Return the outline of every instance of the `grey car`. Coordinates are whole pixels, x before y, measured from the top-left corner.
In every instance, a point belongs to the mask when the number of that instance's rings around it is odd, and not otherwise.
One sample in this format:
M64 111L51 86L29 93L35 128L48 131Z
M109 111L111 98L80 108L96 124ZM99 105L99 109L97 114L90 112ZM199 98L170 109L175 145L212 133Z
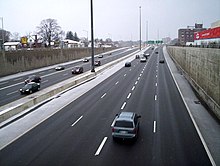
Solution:
M112 136L115 141L116 138L127 139L136 139L138 135L139 129L140 120L141 116L136 114L137 113L131 112L122 112L119 114L117 114L111 126L112 128Z

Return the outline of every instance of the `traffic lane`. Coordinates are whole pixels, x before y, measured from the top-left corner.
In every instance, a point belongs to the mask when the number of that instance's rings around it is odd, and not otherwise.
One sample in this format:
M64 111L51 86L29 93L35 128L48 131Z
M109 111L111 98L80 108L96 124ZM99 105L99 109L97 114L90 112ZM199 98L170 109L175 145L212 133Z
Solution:
M21 85L24 81L24 80L28 78L28 76L33 75L39 75L43 78L49 76L53 74L55 74L58 72L54 69L56 68L51 68L53 69L48 69L38 72L30 74L28 74L25 76L20 77L12 79L6 81L0 82L0 91L4 90L5 89L10 88L17 85ZM116 59L124 56L130 53L135 51L135 49L131 50L125 50L116 54L113 56L106 56L105 59L108 59L105 63L109 62ZM81 61L79 62L74 62L71 64L65 65L65 70L71 70L74 66L83 65L83 62Z
M131 90L132 94L129 99L125 99L127 102L127 104L123 111L130 111L135 112L141 115L140 124L140 128L138 138L136 142L122 141L114 142L111 137L103 149L102 153L96 164L97 165L134 165L134 166L138 165L142 166L143 165L153 165L152 161L154 158L152 149L154 129L153 125L154 115L154 108L155 80L155 67L154 63L156 62L156 57L152 56L147 63L140 63L139 61L139 66L142 66L142 70L138 73L140 73L136 79L134 83L136 87L134 91Z
M68 108L59 112L35 128L7 147L1 151L1 158L5 158L4 163L1 159L2 164L10 165L11 164L6 162L12 162L12 166L15 162L18 166L20 162L22 166L23 165L34 164L35 160L39 164L41 164L41 160L43 162L49 161L47 159L51 157L50 161L54 161L54 157L63 161L64 158L60 158L58 157L68 153L64 152L69 152L68 154L74 154L78 153L81 157L80 160L84 161L83 155L91 145L91 140L87 138L84 134L88 136L88 134L92 136L93 131L97 135L98 135L94 129L99 129L101 123L95 124L98 120L97 119L102 119L104 118L99 118L99 114L95 114L97 111L104 115L112 110L104 112L105 108L103 105L101 106L95 104L99 103L92 100L99 100L94 96L93 92L98 92L100 91L95 89L89 93L92 95L86 100L80 98L75 102L67 106ZM79 131L73 132L69 132L69 128L78 117L81 117L83 112L92 114L88 117L88 121L86 118L85 124L81 126ZM84 140L88 140L84 142L88 144L85 149L80 154L79 152L82 148L81 146L74 148L74 146L78 146L85 143L83 142L77 144L77 140L79 141ZM108 123L106 127L108 132L112 131L111 130L110 125L113 119L114 118L110 118ZM120 83L116 84L114 79L111 85L117 87ZM63 151L61 147L73 147ZM115 102L114 96L109 98L111 104L111 100ZM14 154L12 159L7 152ZM99 139L98 142L94 143L94 146L100 144ZM100 99L101 94L96 96ZM68 151L73 150L76 152L74 153ZM44 155L38 156L41 154L46 154L49 153L48 155ZM59 145L59 146L63 146L58 148L54 147ZM56 149L60 151L55 154ZM89 121L93 121L89 125L88 124ZM98 89L103 86L97 86ZM70 134L76 134L74 137ZM78 101L81 99L83 103ZM126 79L120 76L119 78ZM79 122L83 122L84 118L83 119ZM69 144L64 146L64 143ZM71 158L67 158L72 160L73 155ZM64 134L70 135L69 137ZM113 117L116 115L113 113ZM92 127L93 124L96 127ZM87 127L90 130L86 130ZM95 141L97 139L91 139ZM105 126L103 129L106 130ZM4 155L2 154L5 150ZM94 153L91 154L93 157ZM104 103L100 101L101 104ZM83 134L81 139L81 134ZM110 105L114 105L113 103ZM89 105L89 107L85 106ZM117 112L119 111L115 109ZM110 108L110 106L107 107ZM16 162L19 161L19 163Z
M159 165L176 165L178 162L178 165L211 165L210 161L202 143L200 139L184 104L177 88L173 80L169 70L166 64L159 64L158 83L158 102L159 108L157 116L158 132L156 136L155 143L157 149L160 149L160 153L158 157L160 160L157 161ZM161 58L164 58L161 53Z
M38 75L42 76L50 74L56 72L55 69L55 67L54 68L46 69L41 71L35 72L34 72L31 74L24 75L16 78L6 80L2 81L0 81L0 89L11 85L14 84L20 84L21 82L22 80L22 82L26 79L27 79L29 75ZM83 63L80 61L78 62L72 62L74 63L64 65L66 69L71 68L76 65L79 65ZM112 54L110 55L114 56L121 53L126 51L127 50L126 48L124 49L119 50L112 52ZM102 54L105 56L109 55L110 54L104 53ZM61 64L57 64L58 67ZM53 65L55 66L57 65Z
M73 65L72 67L66 68L65 70L59 71L57 71L53 70L56 72L46 75L40 77L42 77L41 88L39 89L43 89L50 86L60 82L69 78L73 77L74 75L71 74L71 70L73 69ZM0 101L0 106L7 104L15 100L19 99L23 97L23 95L20 95L19 90L22 86L24 86L23 82L18 83L20 84L14 84L17 86L12 86L9 88L5 88L1 90L0 91L0 99L3 99L1 100ZM99 58L97 59L101 61L101 65L103 65L109 62L124 56L134 51L135 50L128 50L130 51L126 51L118 55L108 57L104 58ZM89 66L92 64L88 63L79 62L75 64L81 64L75 66L83 66L84 68L84 72L87 71L89 71L91 67Z

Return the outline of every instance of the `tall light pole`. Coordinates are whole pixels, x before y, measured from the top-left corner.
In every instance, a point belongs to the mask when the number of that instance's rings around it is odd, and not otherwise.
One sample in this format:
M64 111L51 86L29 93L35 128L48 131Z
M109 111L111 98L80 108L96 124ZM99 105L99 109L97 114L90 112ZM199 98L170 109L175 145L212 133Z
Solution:
M148 21L146 21L146 46L148 43Z
M94 65L94 44L93 29L93 0L91 0L91 40L92 54L92 58L91 62L92 60L91 67L91 72L95 72Z
M4 52L4 34L3 21L3 17L1 17L2 21L2 46Z
M140 51L141 49L141 6L139 6L140 14Z

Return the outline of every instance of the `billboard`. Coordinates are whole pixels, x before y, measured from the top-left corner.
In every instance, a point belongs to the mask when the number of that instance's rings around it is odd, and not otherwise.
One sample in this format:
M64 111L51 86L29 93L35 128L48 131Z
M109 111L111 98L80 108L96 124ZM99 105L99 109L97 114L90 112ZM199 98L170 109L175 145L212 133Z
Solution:
M220 38L220 27L215 28L211 29L210 29L198 32L195 32L194 35L194 40L200 40L209 39Z

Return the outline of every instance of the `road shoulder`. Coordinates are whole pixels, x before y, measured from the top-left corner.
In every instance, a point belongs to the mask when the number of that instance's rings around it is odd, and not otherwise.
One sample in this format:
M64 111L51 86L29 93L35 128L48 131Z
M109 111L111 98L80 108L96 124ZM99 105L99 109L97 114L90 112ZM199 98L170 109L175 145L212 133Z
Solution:
M206 109L202 104L194 102L199 100L194 93L190 85L183 75L178 70L175 65L173 61L170 57L167 51L165 46L164 45L163 50L164 55L167 64L176 83L186 106L193 122L196 128L201 140L212 163L212 165L220 165L220 158L219 154L220 150L220 126L219 124Z

